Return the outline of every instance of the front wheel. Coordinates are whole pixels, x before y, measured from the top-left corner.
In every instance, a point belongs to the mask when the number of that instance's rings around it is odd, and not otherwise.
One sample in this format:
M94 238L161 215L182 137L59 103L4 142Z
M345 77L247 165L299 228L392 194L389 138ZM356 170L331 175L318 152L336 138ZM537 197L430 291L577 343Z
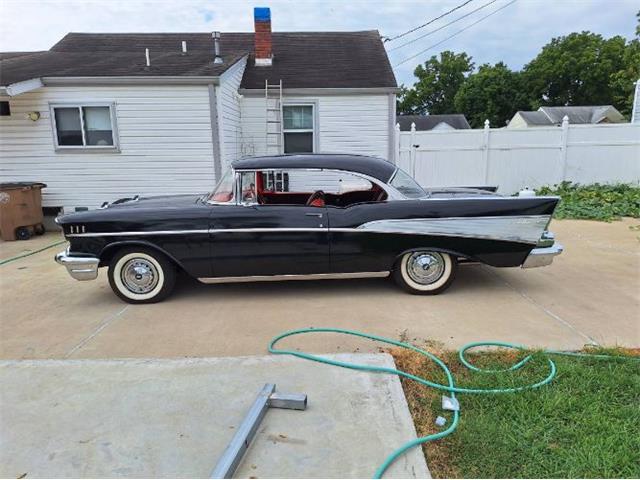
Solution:
M170 294L174 287L176 278L176 269L172 262L164 255L150 249L134 248L121 250L112 259L109 266L108 276L110 285L116 295L126 302L134 304L155 303L164 299Z
M446 253L428 250L421 250L404 254L399 260L394 271L394 278L397 284L410 293L415 294L432 295L441 293L449 287L455 276L457 265L457 259L451 255Z

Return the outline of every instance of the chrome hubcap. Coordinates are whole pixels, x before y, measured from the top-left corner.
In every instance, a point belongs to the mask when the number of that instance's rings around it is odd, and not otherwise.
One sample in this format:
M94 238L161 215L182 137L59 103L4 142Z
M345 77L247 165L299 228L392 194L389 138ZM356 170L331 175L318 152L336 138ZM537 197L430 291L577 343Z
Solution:
M434 252L415 252L407 259L407 271L410 278L415 282L424 285L428 285L433 283L440 279L444 273L445 265L444 257L440 253Z
M128 290L134 293L141 294L149 293L157 286L159 279L158 272L155 266L147 260L139 258L135 258L128 261L124 266L121 273L121 278L123 283Z

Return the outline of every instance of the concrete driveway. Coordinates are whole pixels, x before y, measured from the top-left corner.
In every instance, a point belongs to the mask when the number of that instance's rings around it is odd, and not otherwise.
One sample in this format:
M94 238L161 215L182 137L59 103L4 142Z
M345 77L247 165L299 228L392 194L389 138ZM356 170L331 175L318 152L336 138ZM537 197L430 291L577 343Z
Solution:
M430 339L454 348L470 341L491 339L518 342L533 346L574 349L588 344L640 346L640 263L639 220L627 219L618 222L554 221L551 228L566 250L550 267L529 270L495 269L479 265L460 267L455 283L443 296L425 297L408 295L386 279L364 280L205 285L186 279L167 302L135 307L122 302L110 291L104 270L95 282L78 282L71 279L63 268L54 263L53 256L62 246L0 266L1 317L0 332L0 357L5 359L52 358L210 357L264 354L270 338L286 329L327 326L355 329L418 342ZM375 351L377 345L325 334L294 340L299 348L328 353ZM0 258L6 259L27 248L34 249L60 239L55 233L25 242L0 243Z

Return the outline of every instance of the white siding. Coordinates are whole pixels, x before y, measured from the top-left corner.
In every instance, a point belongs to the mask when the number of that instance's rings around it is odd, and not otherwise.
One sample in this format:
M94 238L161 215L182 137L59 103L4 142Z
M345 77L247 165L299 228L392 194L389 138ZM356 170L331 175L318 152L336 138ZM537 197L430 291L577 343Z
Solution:
M238 95L238 89L240 85L246 65L246 57L239 61L225 72L220 78L220 82L217 92L218 111L220 138L220 147L223 172L230 162L241 157L241 149L240 151L242 131L240 99Z
M214 182L213 151L208 86L143 86L95 87L47 87L11 98L11 116L0 118L0 181L41 181L49 185L44 191L43 206L62 206L66 208L99 206L102 202L133 195L151 195L204 192L211 189ZM115 103L120 152L101 153L87 152L55 152L52 128L49 111L49 102L80 102L84 101L102 101ZM32 111L39 111L42 117L34 123L25 116Z
M317 138L318 152L349 153L372 155L387 159L389 152L389 135L391 112L389 112L389 99L386 93L376 95L323 95L284 97L284 103L313 102L318 105L317 120ZM265 155L266 131L266 109L264 97L246 95L242 100L242 148L244 155Z

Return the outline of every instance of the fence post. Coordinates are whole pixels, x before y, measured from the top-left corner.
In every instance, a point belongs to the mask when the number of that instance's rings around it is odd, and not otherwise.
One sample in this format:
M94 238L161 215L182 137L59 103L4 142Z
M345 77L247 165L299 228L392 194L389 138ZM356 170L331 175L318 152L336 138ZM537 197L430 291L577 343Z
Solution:
M566 181L567 169L567 147L568 139L569 119L567 115L565 115L562 120L561 147L561 153L562 175L562 182Z
M484 182L485 186L488 185L489 177L489 154L490 132L490 122L487 118L484 123L483 138L482 155L482 159L484 166Z
M415 139L416 125L412 121L410 131L410 159L412 172L412 176L415 180L416 176L416 154Z
M396 122L394 129L394 156L393 163L397 165L399 164L400 160L400 124Z

